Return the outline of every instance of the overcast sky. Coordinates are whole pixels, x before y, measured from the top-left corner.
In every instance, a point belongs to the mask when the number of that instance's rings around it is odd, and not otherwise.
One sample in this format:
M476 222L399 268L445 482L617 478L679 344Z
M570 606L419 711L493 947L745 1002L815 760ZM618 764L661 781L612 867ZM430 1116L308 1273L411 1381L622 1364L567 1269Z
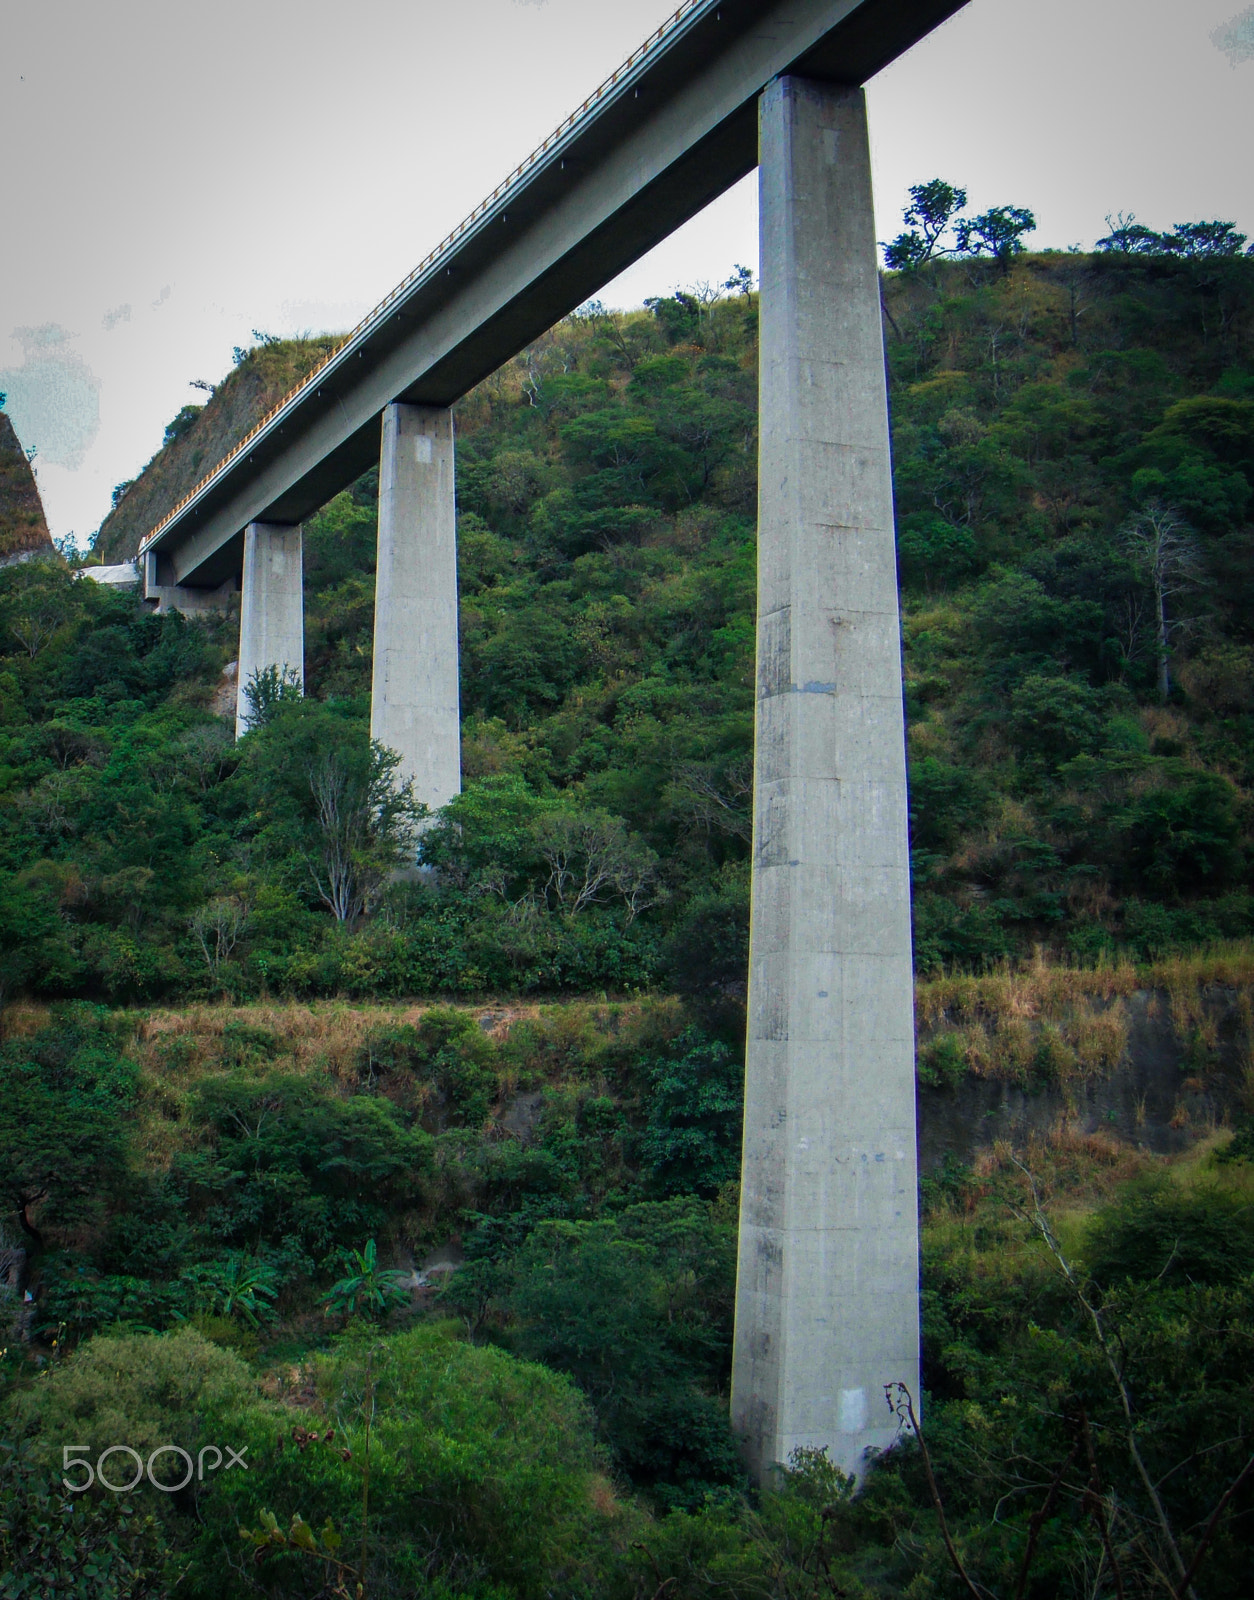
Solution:
M278 334L349 328L674 8L669 0L160 0L0 0L0 164L5 226L0 239L0 389L23 444L36 447L39 483L54 534L89 539L109 506L112 485L135 475L159 444L164 425L183 405L203 398L191 380L219 381L254 328ZM1090 245L1120 209L1153 226L1219 216L1254 236L1254 10L1226 0L977 0L869 85L880 237L897 232L907 185L938 175L968 186L972 208L1012 202L1036 211L1038 246ZM756 193L750 178L606 288L601 299L625 307L678 286L724 279L737 262L756 267Z

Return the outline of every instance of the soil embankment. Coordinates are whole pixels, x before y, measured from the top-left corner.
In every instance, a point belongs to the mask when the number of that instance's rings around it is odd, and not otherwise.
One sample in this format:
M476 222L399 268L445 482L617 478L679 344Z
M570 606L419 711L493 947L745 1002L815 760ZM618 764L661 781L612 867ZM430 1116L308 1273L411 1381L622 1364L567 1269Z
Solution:
M47 523L33 471L8 416L0 410L0 566L40 553L51 553L53 548Z

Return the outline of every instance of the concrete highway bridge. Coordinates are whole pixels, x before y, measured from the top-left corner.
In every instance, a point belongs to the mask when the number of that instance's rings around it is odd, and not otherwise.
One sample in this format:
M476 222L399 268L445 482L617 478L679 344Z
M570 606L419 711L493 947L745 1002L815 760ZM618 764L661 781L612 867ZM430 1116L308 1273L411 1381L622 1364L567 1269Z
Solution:
M453 403L755 166L760 173L760 451L757 693L747 1080L732 1420L759 1477L800 1446L824 1447L848 1471L896 1436L883 1385L903 1379L918 1396L918 1299L913 1011L904 736L887 402L863 82L952 13L963 0L690 0L489 197L143 540L139 562L147 599L193 612L241 590L238 729L247 727L246 683L261 668L303 673L302 521L377 461L380 474L372 735L397 751L419 797L436 808L460 790Z

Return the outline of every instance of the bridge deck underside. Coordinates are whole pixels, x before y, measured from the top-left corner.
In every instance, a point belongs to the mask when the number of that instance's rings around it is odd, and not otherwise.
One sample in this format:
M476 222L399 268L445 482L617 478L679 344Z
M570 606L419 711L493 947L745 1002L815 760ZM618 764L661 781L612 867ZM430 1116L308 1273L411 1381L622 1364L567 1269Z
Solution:
M212 589L239 571L247 523L299 523L378 460L381 413L391 401L448 406L746 174L757 162L757 100L764 85L783 71L832 82L860 84L959 8L963 0L710 0L692 11L667 39L628 73L386 308L362 326L320 374L144 544L156 557L153 581Z

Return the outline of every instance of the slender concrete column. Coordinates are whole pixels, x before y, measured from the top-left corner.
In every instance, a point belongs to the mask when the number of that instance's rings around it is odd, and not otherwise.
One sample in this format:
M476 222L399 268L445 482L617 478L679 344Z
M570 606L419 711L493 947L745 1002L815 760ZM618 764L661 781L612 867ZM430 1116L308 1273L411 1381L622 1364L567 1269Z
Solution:
M862 91L785 77L763 92L760 127L761 316L759 562L755 784L746 1104L732 1411L750 1466L761 1477L798 1447L824 1447L845 1471L860 1471L867 1446L886 1447L895 1436L882 1386L903 1379L918 1398L918 1292L912 980L903 712L887 405L866 119Z
M446 408L393 403L384 410L380 475L371 736L401 755L400 776L414 779L414 794L434 811L460 792L460 734L453 414Z
M296 674L304 691L303 560L302 528L298 525L251 523L246 530L241 595L240 634L237 687L236 738L240 738L249 726L249 710L245 691L252 674L273 667Z

